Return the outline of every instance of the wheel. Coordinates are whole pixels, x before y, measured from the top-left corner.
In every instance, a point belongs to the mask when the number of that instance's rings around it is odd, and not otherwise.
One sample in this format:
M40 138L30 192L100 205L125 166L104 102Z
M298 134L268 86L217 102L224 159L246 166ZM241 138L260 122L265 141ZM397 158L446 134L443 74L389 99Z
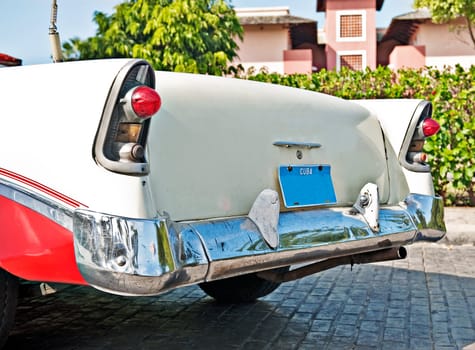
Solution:
M228 303L237 303L252 302L259 298L267 295L271 293L280 286L281 283L269 281L259 277L254 273L221 280L218 280L199 284L199 287L208 295L212 297L219 302ZM276 270L280 272L285 272L289 270L289 267L285 267Z
M0 350L6 342L10 329L13 327L18 297L18 279L4 270L0 269Z

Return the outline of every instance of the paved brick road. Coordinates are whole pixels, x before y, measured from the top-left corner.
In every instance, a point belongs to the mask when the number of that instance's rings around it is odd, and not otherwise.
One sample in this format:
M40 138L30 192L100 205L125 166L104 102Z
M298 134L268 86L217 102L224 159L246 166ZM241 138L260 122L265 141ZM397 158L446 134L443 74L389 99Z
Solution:
M16 326L7 344L6 349L249 349L461 349L475 342L475 245L453 246L434 244L422 244L409 247L409 257L402 261L361 266L336 268L301 280L283 285L271 295L256 303L238 306L216 304L196 287L180 289L158 297L132 298L113 296L84 287L67 287L63 292L47 297L24 300L20 305Z

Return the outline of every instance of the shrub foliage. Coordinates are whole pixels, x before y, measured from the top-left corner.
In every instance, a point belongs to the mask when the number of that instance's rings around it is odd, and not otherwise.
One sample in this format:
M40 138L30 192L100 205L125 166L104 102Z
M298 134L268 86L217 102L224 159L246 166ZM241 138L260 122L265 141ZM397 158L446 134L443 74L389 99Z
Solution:
M425 150L429 157L436 192L443 196L447 205L475 205L475 123L474 119L475 107L475 65L468 69L458 66L453 69L448 68L442 71L433 68L392 70L381 66L374 70L354 71L343 68L340 72L324 70L310 75L304 74L283 75L261 71L256 74L247 74L241 78L312 90L348 99L416 98L430 100L434 106L433 118L441 124L441 132L427 140Z
M63 44L65 54L68 59L88 59L129 57L146 59L155 69L161 70L220 75L227 71L228 65L237 54L237 45L235 40L242 37L243 30L234 10L227 0L135 0L124 1L116 6L111 16L101 12L95 12L93 20L97 25L96 35L82 40L76 37Z

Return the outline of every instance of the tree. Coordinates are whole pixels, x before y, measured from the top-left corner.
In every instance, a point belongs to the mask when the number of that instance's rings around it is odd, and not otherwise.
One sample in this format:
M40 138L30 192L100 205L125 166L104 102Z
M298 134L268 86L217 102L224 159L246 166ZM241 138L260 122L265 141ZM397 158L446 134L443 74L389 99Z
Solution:
M95 36L82 40L76 37L63 44L65 55L68 59L83 59L123 57L143 58L150 62L155 69L162 70L220 75L227 71L228 63L237 55L236 51L238 47L235 41L236 36L242 39L243 30L232 7L224 0L130 0L116 6L113 14L109 15L95 11L93 20L98 26Z
M417 8L427 7L430 11L432 15L432 20L436 23L446 23L457 18L463 18L474 48L475 48L475 0L415 0L414 3L414 7Z

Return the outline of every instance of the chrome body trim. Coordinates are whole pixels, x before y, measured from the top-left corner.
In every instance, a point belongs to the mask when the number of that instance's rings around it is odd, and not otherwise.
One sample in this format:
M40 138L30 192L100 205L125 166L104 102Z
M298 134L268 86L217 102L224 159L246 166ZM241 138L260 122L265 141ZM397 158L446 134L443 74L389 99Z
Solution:
M0 195L16 202L34 211L39 213L70 231L73 232L73 214L74 210L65 206L58 204L58 202L50 199L13 182L0 177Z
M414 134L418 132L416 129L421 121L426 118L430 118L432 114L432 104L428 101L421 101L417 107L412 118L407 130L399 155L399 161L402 166L407 169L411 171L418 172L430 172L430 165L423 163L416 163L418 162L409 163L406 158L409 150L410 145L413 139Z
M377 185L371 183L367 183L361 190L357 200L353 206L354 210L362 215L368 224L371 229L375 232L379 232L379 198L378 189Z
M74 217L74 243L76 258L78 266L86 281L95 287L108 292L125 295L151 295L177 287L195 283L203 282L208 268L208 258L199 236L185 225L173 224L163 217L151 220L135 219L111 216L86 210L76 210Z
M275 190L267 189L261 192L256 199L248 215L248 217L256 226L267 244L274 249L278 247L279 243L278 225L280 212L280 202L278 193Z
M104 110L97 134L94 146L94 155L98 163L105 168L114 172L122 173L130 175L142 176L148 174L149 170L149 164L146 162L138 162L124 161L123 159L115 160L109 159L104 153L104 145L106 144L107 134L111 126L110 125L114 119L113 115L117 104L120 103L120 93L124 85L127 81L127 77L130 71L135 67L142 66L150 71L151 87L155 89L155 75L149 64L143 60L136 59L128 62L118 73L114 81L105 105ZM142 73L141 76L145 76L146 73Z
M442 198L411 193L401 205L381 207L379 213L380 231L374 233L360 214L352 214L350 208L328 208L280 213L278 226L279 244L275 249L269 247L255 223L247 217L237 217L191 222L175 223L163 216L148 221L114 216L81 209L76 210L74 216L74 236L76 257L79 269L88 283L99 289L118 294L129 295L155 295L177 287L296 264L311 263L319 260L386 249L425 240L433 241L442 238L445 233Z

